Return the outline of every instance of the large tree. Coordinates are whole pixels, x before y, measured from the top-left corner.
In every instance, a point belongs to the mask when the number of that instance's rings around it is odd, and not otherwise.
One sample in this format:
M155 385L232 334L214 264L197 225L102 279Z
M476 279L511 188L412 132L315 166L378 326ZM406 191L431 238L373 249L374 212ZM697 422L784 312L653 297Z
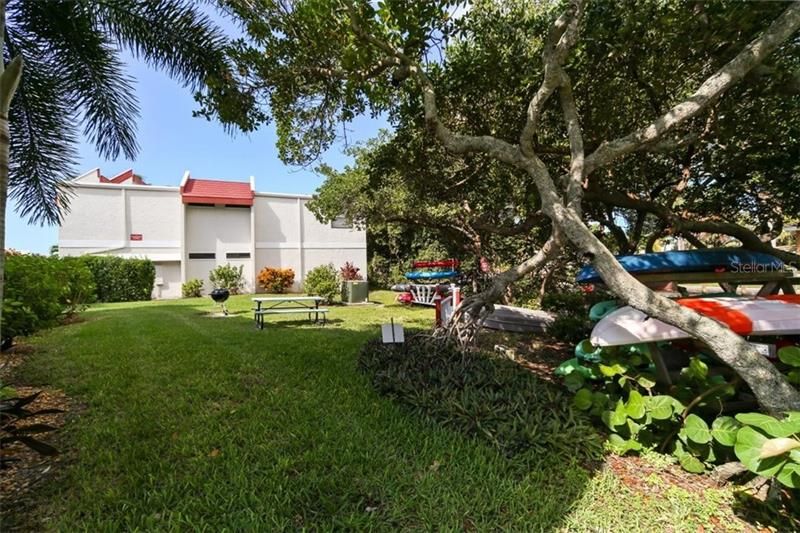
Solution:
M782 218L800 214L800 196L798 192L800 99L790 97L798 91L800 44L793 41L735 88L735 93L710 105L695 133L676 149L635 153L596 176L584 198L586 216L602 225L620 254L652 247L662 236L679 235L700 246L699 233L721 232L737 236L750 247L770 251L796 263L800 256L771 249L769 239L780 232ZM420 125L421 109L408 104L395 113L396 135L361 149L355 167L340 173L329 173L318 195L328 217L343 206L373 222L389 220L411 226L437 226L459 241L473 242L472 248L491 248L493 233L525 235L531 227L509 225L509 221L537 206L537 190L518 170L500 166L477 153L465 158L449 156ZM691 22L681 18L678 4L634 2L617 11L594 6L588 15L594 22L586 27L573 53L590 83L577 83L574 91L587 143L595 143L622 127L632 117L645 117L669 106L671 93L684 90L688 81L669 73L707 69L705 59L724 43L730 48L758 21L777 13L776 6L767 5L754 10L744 5L721 11L712 4L697 4ZM547 12L535 3L475 3L462 27L472 36L451 44L447 50L447 68L437 74L437 93L441 108L458 115L463 127L473 132L512 131L525 119L523 106L509 106L508 101L523 101L529 84L518 64L536 64L543 45L528 38L541 27ZM537 151L550 166L568 163L569 150L556 110L546 109L537 136ZM635 36L639 47L625 46ZM695 40L694 35L714 35Z
M233 0L228 4L247 20L254 47L242 42L235 55L249 75L258 80L278 126L280 152L287 161L303 161L335 138L339 123L365 111L396 113L408 106L418 106L421 123L452 154L467 155L480 154L524 173L537 189L542 211L552 222L552 234L538 252L497 277L491 288L465 302L461 309L466 316L480 317L508 286L524 274L542 268L569 241L591 260L609 288L632 306L701 338L720 358L742 375L765 408L774 411L800 407L800 394L743 339L725 327L649 290L623 269L606 246L586 225L583 210L584 193L598 177L634 153L668 151L685 145L712 105L795 35L800 25L800 4L755 9L768 14L744 28L736 43L707 55L699 68L680 73L676 78L686 81L668 95L664 108L641 115L633 114L617 128L593 139L585 139L572 79L588 85L592 80L580 78L588 68L571 55L585 22L586 6L582 0L548 7L548 27L528 34L530 43L542 42L540 69L529 69L526 63L517 63L519 80L527 98L505 98L505 109L523 110L522 119L515 129L476 131L467 128L462 114L438 94L443 72L448 71L450 47L474 38L449 11L455 2L441 1L422 3L386 0L376 6L366 1L240 2ZM549 162L540 146L543 122L558 115L569 151L567 168ZM602 10L625 9L609 2L591 6L589 16L602 16ZM676 3L676 13L686 22L694 16L689 4ZM485 113L480 100L467 102L473 114ZM487 98L507 96L489 90ZM723 11L734 4L721 3ZM443 56L435 53L444 46Z
M76 149L80 132L95 146L100 156L114 160L120 155L133 160L138 152L136 137L138 110L134 80L126 73L121 54L123 50L164 72L198 94L198 99L213 102L223 120L249 130L247 111L253 98L237 90L225 53L226 37L219 27L195 4L181 0L10 0L0 2L3 65L10 61L0 80L0 268L0 309L2 305L6 209L8 197L16 202L17 211L32 223L58 223L69 202L68 179L75 175ZM235 116L226 110L236 109Z

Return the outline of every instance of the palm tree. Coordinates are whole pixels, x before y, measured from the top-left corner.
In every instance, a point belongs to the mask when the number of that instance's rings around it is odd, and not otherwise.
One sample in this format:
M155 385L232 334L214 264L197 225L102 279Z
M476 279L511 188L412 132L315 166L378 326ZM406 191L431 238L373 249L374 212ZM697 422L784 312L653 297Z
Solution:
M193 1L179 0L0 0L0 194L0 310L2 306L6 209L7 197L15 200L18 212L32 223L57 224L68 199L64 181L73 176L78 136L81 131L103 157L114 159L121 154L132 160L137 155L136 128L138 102L134 92L134 81L126 72L119 53L124 49L153 67L164 71L196 93L198 98L225 100L235 107L246 102L230 83L232 79L225 57L226 37L217 25Z

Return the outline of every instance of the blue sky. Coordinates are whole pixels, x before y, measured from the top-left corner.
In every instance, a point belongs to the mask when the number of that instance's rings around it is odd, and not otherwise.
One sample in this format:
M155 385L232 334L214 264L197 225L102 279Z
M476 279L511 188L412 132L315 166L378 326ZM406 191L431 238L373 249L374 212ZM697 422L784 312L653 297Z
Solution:
M286 166L277 157L274 126L270 125L250 135L239 134L234 136L227 134L219 124L191 116L196 106L190 90L182 87L167 76L133 60L128 60L128 71L137 81L137 94L140 104L140 117L137 137L141 148L136 161L121 160L109 161L101 159L91 145L82 142L77 167L81 173L99 166L105 176L112 176L130 167L152 184L178 186L185 169L196 177L245 181L252 175L256 177L256 190L274 192L313 193L323 180L313 170ZM31 252L48 253L51 246L57 243L58 227L29 226L14 211L14 202L9 202L6 242L7 247ZM374 136L387 123L366 117L356 121L348 127L348 143L358 142ZM339 169L350 160L342 152L344 145L340 143L329 150L321 160Z

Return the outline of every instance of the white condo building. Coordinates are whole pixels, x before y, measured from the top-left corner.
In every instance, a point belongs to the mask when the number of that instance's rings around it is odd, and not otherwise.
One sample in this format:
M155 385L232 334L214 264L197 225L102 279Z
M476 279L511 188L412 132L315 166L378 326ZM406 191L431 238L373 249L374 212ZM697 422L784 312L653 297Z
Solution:
M330 224L321 224L305 206L310 196L302 195L255 192L253 177L248 183L192 178L187 170L179 187L147 185L130 170L108 179L95 169L72 180L69 208L59 230L59 255L64 256L91 254L151 259L157 267L153 298L176 298L181 296L181 283L194 278L203 279L209 291L208 273L219 264L243 265L246 291L256 292L256 275L262 267L292 268L295 272L295 290L300 290L306 273L318 265L332 263L337 267L349 261L366 272L366 233L337 220Z

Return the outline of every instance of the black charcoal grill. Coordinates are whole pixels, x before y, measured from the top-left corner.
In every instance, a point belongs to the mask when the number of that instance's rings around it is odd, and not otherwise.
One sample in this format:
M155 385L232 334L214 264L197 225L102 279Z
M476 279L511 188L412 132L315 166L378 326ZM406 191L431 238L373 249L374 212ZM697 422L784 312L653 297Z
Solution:
M228 311L225 303L230 295L230 290L223 288L217 288L211 291L210 296L212 300L221 306L224 315L228 315Z

